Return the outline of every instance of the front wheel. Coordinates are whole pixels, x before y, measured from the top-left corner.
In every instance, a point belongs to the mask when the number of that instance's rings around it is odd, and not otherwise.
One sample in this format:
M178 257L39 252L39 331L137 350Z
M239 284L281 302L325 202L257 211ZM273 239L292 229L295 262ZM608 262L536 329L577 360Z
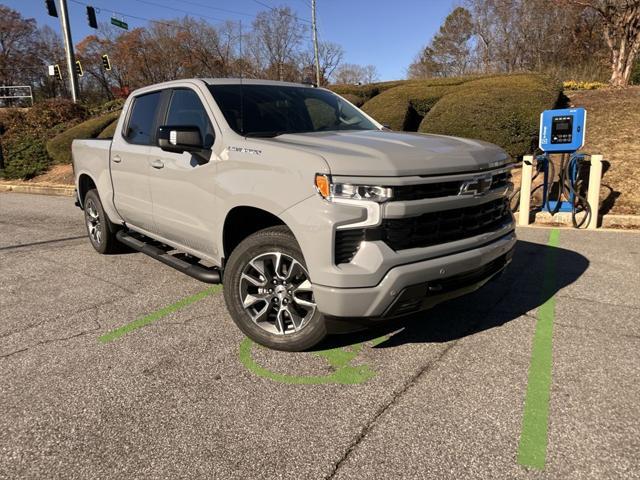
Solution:
M312 285L301 250L291 232L284 225L265 229L253 234L238 245L231 255L225 268L224 279L224 295L227 306L235 323L251 339L270 348L288 351L299 351L308 349L320 342L327 334L325 321L315 304Z

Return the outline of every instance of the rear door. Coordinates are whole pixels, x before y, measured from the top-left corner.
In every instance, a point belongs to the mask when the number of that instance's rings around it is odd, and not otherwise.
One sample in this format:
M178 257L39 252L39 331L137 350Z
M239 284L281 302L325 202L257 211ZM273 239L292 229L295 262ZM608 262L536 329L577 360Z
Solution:
M172 89L168 96L167 109L161 121L161 125L174 126L198 126L207 151L205 155L209 162L204 161L196 155L186 152L181 154L164 151L155 145L150 148L150 160L154 167L149 181L153 200L154 221L160 236L191 251L205 257L215 257L216 253L214 236L215 218L215 202L214 177L216 169L216 158L211 149L215 141L215 132L211 118L206 108L203 94L196 89L185 87Z
M155 138L162 95L162 91L157 91L136 96L133 100L126 119L123 130L114 135L111 151L111 170L114 192L114 204L119 213L128 224L150 232L157 231L153 222L152 202L149 178L151 170L149 156L151 145L155 142Z

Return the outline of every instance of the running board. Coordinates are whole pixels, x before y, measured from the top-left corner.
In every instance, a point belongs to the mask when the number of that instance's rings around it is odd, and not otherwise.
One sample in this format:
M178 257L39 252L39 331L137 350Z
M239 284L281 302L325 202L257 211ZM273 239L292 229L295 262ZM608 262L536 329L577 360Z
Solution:
M166 251L154 245L145 242L131 235L127 232L123 230L119 230L116 234L117 239L122 243L133 249L145 254L185 274L205 283L213 284L217 284L221 283L221 275L220 270L216 267L206 267L197 263L191 263L187 261L170 254Z

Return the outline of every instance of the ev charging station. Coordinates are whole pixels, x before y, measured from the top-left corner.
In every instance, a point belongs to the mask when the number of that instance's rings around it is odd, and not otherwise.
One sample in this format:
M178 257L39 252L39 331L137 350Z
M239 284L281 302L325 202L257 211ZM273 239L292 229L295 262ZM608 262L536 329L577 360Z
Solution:
M520 192L520 206L519 225L528 225L532 194L542 187L542 203L539 209L554 215L561 212L570 213L574 228L596 228L598 220L600 182L602 173L602 156L578 153L585 143L587 113L584 108L564 109L546 110L540 114L539 148L544 153L536 156L527 156L523 158L522 180ZM590 163L588 188L584 188L585 165ZM531 190L532 182L542 174L542 184ZM551 159L551 154L560 154L560 159L558 167ZM535 175L531 175L535 166Z

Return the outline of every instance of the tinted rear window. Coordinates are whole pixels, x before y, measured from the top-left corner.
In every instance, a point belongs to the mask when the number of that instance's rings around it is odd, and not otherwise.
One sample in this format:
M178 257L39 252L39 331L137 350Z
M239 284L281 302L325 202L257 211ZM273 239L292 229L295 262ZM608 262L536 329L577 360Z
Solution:
M161 95L161 92L153 92L153 93L142 95L135 98L133 104L125 136L127 140L131 143L143 145L150 145L153 137L153 130L155 127L156 115Z

